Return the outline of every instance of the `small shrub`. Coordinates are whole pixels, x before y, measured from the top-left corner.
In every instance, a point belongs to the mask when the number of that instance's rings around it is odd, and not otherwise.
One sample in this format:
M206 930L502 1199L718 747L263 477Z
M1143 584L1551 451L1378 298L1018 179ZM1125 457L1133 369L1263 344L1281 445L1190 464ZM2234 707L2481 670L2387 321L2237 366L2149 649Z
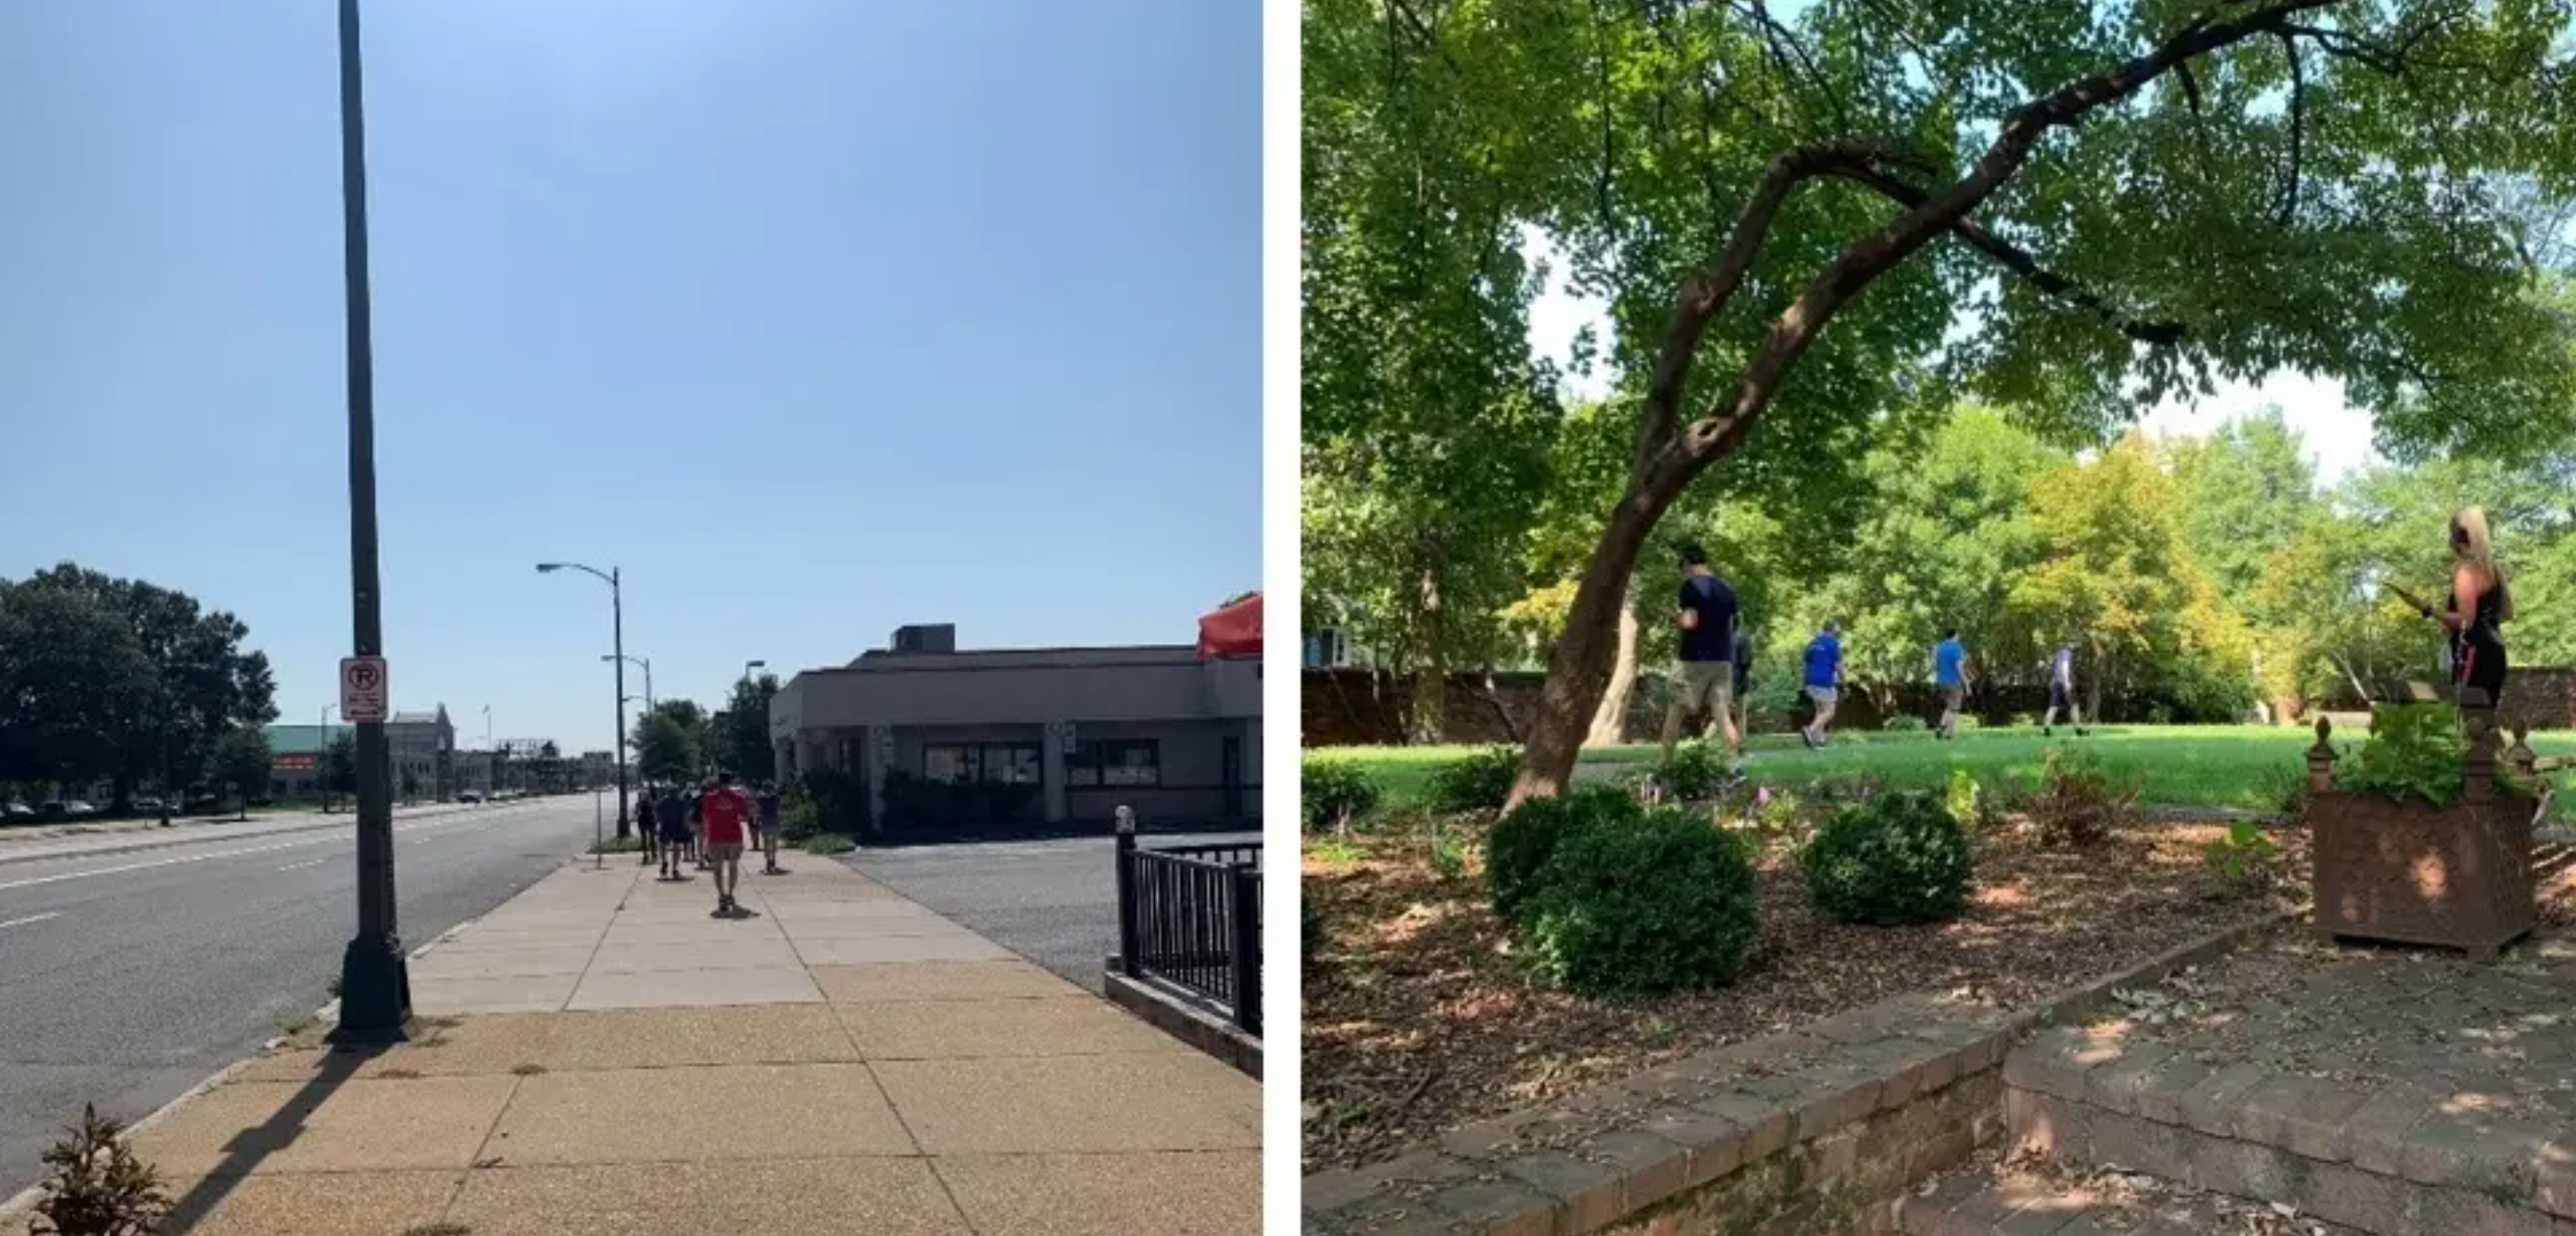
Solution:
M610 837L594 842L588 852L597 855L640 853L645 848L641 837L629 836L627 837Z
M1796 794L1785 790L1773 790L1766 787L1755 792L1751 818L1756 827L1766 835L1777 836L1793 832L1801 823L1806 805Z
M1690 743L1677 747L1672 759L1658 763L1651 777L1668 801L1703 801L1716 796L1731 780L1729 771L1717 751L1706 743Z
M799 843L799 848L805 853L823 856L832 856L850 853L858 848L856 841L848 836L835 833L822 833L808 837Z
M1308 757L1301 762L1300 779L1301 811L1306 832L1347 831L1353 823L1377 808L1382 792L1374 779L1355 761L1326 757Z
M2039 718L2037 714L2025 712L2011 714L2008 720L2008 726L2018 728L2037 728Z
M2151 725L2164 726L2174 724L2174 714L2171 706L2158 702L2147 709L2146 720Z
M1360 848L1347 837L1339 835L1332 835L1312 840L1306 847L1306 856L1325 865L1337 867L1353 865L1365 857Z
M1974 832L1983 828L1986 823L1981 785L1964 769L1954 769L1951 775L1945 804L1951 817L1963 830Z
M1924 792L1887 794L1843 809L1827 819L1801 853L1810 897L1819 910L1840 921L1888 926L1940 921L1955 917L1964 907L1973 882L1973 855L1967 834L1942 800Z
M2275 766L2266 769L2258 782L2258 791L2262 807L2278 820L2296 819L2304 814L2309 796L2308 777L2303 764L2299 766Z
M2230 824L2228 835L2203 847L2203 861L2212 883L2212 894L2224 899L2242 898L2261 892L2271 884L2277 848L2255 820L2239 820Z
M2456 708L2444 703L2381 704L2374 709L2370 735L2350 762L2338 766L2335 779L2342 788L2381 794L2394 799L2421 799L2438 808L2448 805L2464 788L2467 736Z
M1466 848L1458 833L1444 822L1435 820L1431 826L1428 838L1428 855L1431 868L1444 880L1455 880L1464 876L1466 864Z
M1452 813L1501 810L1521 772L1521 754L1514 748L1497 746L1439 766L1430 775L1428 788L1430 803L1436 810Z
M1898 714L1887 717L1882 723L1882 730L1888 732L1921 732L1929 729L1929 725L1923 718L1910 714Z
M2091 751L2051 747L2046 754L2040 791L2031 799L2028 809L2044 842L2080 846L2100 842L2125 819L2136 798L2135 790L2117 783Z
M1663 809L1569 833L1550 862L1530 918L1529 933L1538 970L1565 989L1586 994L1648 993L1726 985L1738 975L1759 930L1756 880L1746 847L1734 834L1712 828L1679 811Z
M800 784L788 790L781 801L781 837L784 844L796 845L825 830L821 802L813 791Z
M40 1185L43 1195L37 1203L31 1232L39 1236L148 1236L170 1212L172 1204L153 1168L138 1159L124 1139L122 1123L98 1114L93 1105L85 1105L80 1124L67 1130L69 1136L41 1154L49 1173Z
M1488 834L1485 867L1492 904L1498 916L1515 919L1541 885L1550 862L1566 838L1642 817L1646 810L1637 801L1615 787L1587 784L1555 797L1530 799L1502 817Z

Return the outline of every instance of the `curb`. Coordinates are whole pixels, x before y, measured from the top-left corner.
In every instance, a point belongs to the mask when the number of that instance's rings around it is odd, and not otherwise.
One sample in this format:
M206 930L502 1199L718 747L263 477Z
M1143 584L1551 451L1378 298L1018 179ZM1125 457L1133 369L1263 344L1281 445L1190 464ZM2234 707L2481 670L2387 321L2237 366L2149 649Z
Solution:
M201 844L212 844L228 841L257 841L273 837L291 836L337 828L353 828L355 817L338 817L324 821L249 833L225 833L209 836L167 836L154 829L150 840L127 844L112 844L74 850L32 854L9 854L4 848L11 843L0 842L0 867L15 863L100 857ZM457 810L410 817L414 820L452 815L463 816L474 812ZM476 811L487 811L514 804L480 806ZM213 827L209 825L193 825L190 830ZM409 822L397 816L396 823Z
M249 834L226 834L211 836L154 837L150 840L127 844L115 844L46 853L22 854L0 853L0 867L15 863L100 857L201 844L213 844L229 840L255 841L271 837L290 836L337 827L349 827L348 819L273 829Z
M231 1077L284 1045L292 1035L275 1035L264 1041L253 1053L226 1065L192 1087L125 1127L123 1135L129 1138L153 1127L184 1105L225 1083ZM26 1226L45 1193L40 1182L0 1201L0 1236L14 1236ZM407 960L417 960L479 922L481 916L462 920L406 954ZM336 1023L340 1002L336 996L315 1010L311 1020L320 1025Z

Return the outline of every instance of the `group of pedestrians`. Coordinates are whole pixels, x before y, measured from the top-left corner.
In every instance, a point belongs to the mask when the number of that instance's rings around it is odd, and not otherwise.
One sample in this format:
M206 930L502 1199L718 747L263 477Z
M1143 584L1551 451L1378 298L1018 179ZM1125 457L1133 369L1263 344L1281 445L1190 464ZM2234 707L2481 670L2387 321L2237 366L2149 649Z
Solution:
M1706 717L1704 738L1723 735L1732 772L1740 776L1743 738L1749 727L1748 696L1753 643L1734 589L1711 569L1705 549L1695 542L1681 548L1682 579L1677 602L1680 688L1669 706L1662 733L1663 758L1671 761L1687 720L1694 713ZM2490 707L2502 697L2508 666L2500 627L2516 613L2484 510L2473 506L2459 509L2449 522L2448 541L2453 559L2450 587L2438 607L2391 586L2394 595L2442 627L2445 638L2442 660L2455 686L2481 689ZM1804 649L1801 686L1814 711L1799 733L1810 749L1828 746L1827 730L1843 689L1843 653L1837 625L1828 619ZM1941 707L1933 732L1939 740L1954 740L1970 687L1970 656L1956 627L1948 627L1931 651L1933 679ZM2044 663L2049 699L2039 727L2049 737L2062 715L2080 738L2088 734L2076 684L2077 639L2058 642Z
M742 786L730 771L712 775L693 788L677 782L648 790L636 806L635 823L646 842L644 863L659 863L662 881L688 880L688 868L714 874L718 913L737 912L742 858L754 842L764 861L763 875L786 874L777 861L783 800L776 782L764 782L755 790Z
M1749 694L1753 641L1732 586L1711 568L1705 548L1693 542L1681 548L1683 577L1677 599L1680 688L1669 706L1662 733L1664 759L1671 760L1690 716L1704 716L1704 737L1723 737L1732 774L1740 775L1744 734L1749 730ZM1828 730L1844 687L1844 659L1838 624L1827 619L1802 652L1801 691L1811 704L1811 718L1799 728L1801 739L1811 750L1829 745ZM1954 739L1969 687L1969 656L1954 626L1932 649L1934 681L1942 706L1934 731L1941 740ZM2062 712L2081 737L2086 734L2074 689L2075 642L2061 642L2048 659L2049 705L2040 727L2049 735Z

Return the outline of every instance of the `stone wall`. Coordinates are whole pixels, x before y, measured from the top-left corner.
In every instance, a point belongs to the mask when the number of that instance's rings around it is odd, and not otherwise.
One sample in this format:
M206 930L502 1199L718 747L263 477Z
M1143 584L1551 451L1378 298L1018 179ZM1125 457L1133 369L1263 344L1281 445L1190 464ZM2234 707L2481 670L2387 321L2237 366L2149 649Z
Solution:
M2001 1062L2022 1019L1929 996L1906 996L1814 1023L1802 1030L1691 1057L1557 1105L1459 1129L1431 1146L1370 1167L1307 1177L1302 1198L1309 1233L1379 1236L1461 1230L1576 1236L1604 1232L1624 1236L1851 1236L1880 1229L1893 1204L1916 1180L1956 1164L2003 1131Z
M1301 742L1306 747L1402 744L1404 721L1419 680L1352 670L1306 670L1301 685ZM1490 675L1454 674L1445 685L1443 742L1470 745L1518 744L1536 708L1545 675L1534 671L1506 671ZM2576 668L2540 667L2513 671L2500 717L2508 729L2519 720L2538 730L2576 730ZM1906 684L1884 692L1859 687L1847 692L1836 713L1836 728L1879 730L1889 715L1901 713L1931 719L1940 707L1928 684ZM2037 717L2047 706L2044 687L1981 688L1969 707L1984 725L2001 725L2021 714ZM1658 673L1642 676L1632 697L1623 741L1649 742L1658 738L1670 686ZM1753 721L1756 732L1782 732L1806 718L1803 709L1793 716L1757 713ZM2126 719L2118 709L2109 709L2115 721Z

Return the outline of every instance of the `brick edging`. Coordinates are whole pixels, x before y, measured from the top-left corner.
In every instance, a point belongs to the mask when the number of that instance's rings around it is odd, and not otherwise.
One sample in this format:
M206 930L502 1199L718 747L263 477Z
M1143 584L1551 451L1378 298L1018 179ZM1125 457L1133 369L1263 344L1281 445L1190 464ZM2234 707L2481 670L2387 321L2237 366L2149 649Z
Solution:
M1970 1009L1925 993L1910 993L1819 1020L1797 1030L1713 1049L1572 1096L1559 1103L1472 1124L1373 1165L1308 1174L1300 1184L1307 1233L1487 1232L1511 1236L1587 1236L1649 1212L1685 1207L1689 1198L1787 1151L1817 1144L1824 1167L1849 1169L1866 1122L1972 1079L1997 1087L2009 1045L2030 1029L2085 1017L2115 1002L2114 990L2154 982L2216 957L2304 912L2292 909L2258 915L2071 987L2020 1010ZM1989 1112L1908 1152L1895 1190L1958 1161L2003 1126L1999 1089Z

